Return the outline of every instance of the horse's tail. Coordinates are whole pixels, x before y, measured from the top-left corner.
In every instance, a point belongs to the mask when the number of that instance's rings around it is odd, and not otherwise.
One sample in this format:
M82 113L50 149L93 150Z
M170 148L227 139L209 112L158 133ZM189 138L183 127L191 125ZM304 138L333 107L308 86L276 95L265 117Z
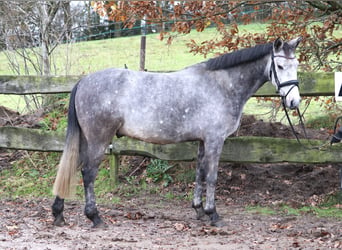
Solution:
M79 156L80 142L80 135L81 131L76 114L75 103L75 97L78 85L77 83L71 93L68 114L68 123L66 139L66 143L64 147L63 153L59 163L57 175L55 181L53 188L53 194L63 199L68 198L74 194L76 189L76 176L78 167L80 164Z

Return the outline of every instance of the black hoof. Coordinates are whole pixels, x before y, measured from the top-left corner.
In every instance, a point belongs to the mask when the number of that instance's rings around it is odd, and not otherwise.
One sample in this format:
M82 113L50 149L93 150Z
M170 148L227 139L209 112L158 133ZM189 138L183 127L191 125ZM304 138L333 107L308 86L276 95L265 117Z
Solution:
M205 213L209 216L210 220L210 224L211 226L222 227L224 224L221 218L217 212L216 213L216 208L212 208L214 209L206 210L205 209Z
M88 217L93 223L92 229L93 228L102 228L106 226L106 225L102 220L100 216L99 216L97 212L90 217L88 215Z
M108 225L101 220L101 222L96 224L94 223L92 227L92 228L96 229L99 228L104 229L108 228Z
M63 216L61 215L62 216L57 216L54 221L53 224L54 226L58 226L61 227L67 225L67 224Z
M101 216L96 215L92 220L93 224L92 228L106 228L109 226L105 223L104 223L100 217Z
M196 212L196 218L197 220L201 220L206 214L203 208L202 203L201 204L196 206L193 203L192 206L195 210Z
M224 221L220 218L219 219L215 221L212 221L210 222L210 226L221 227L225 226L226 225Z

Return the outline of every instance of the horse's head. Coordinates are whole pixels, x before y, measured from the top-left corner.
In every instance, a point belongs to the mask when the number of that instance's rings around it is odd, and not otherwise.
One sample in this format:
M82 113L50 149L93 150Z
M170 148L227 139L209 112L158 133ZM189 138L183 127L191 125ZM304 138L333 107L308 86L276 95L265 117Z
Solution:
M276 86L278 92L283 99L286 107L293 109L298 107L301 99L299 92L297 76L298 61L295 56L295 50L301 40L301 36L288 42L285 42L278 38L274 41L273 45L272 54L270 60L270 66L269 71L271 83Z

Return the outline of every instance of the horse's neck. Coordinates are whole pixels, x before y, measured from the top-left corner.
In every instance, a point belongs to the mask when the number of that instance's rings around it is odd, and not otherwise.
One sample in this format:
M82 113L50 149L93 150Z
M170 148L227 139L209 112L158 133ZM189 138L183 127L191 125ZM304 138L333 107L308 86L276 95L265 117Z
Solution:
M233 88L236 90L243 100L247 101L262 85L268 81L268 77L265 70L267 66L267 59L260 59L260 60L228 69L228 75L233 76L228 83L227 87L230 87L233 83Z

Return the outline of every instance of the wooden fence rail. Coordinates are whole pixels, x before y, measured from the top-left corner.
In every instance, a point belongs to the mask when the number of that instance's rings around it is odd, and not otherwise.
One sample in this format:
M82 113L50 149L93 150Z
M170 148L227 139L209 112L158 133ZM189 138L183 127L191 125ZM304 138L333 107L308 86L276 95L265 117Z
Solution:
M295 139L289 139L265 137L245 136L247 137L232 137L226 140L220 160L224 162L255 163L277 163L282 162L305 163L337 163L342 162L342 144L335 145L331 147L327 145L319 150L317 148L326 142L319 140L302 141L303 145L299 144ZM112 153L116 155L143 155L166 160L185 161L192 161L196 159L197 147L197 142L190 142L162 145L152 144L132 139L125 137L120 138L115 138L112 143ZM62 133L43 131L37 129L33 129L13 127L0 127L0 147L7 148L51 152L62 152L66 135Z
M222 162L274 163L279 162L310 163L337 163L342 162L342 144L320 150L314 149L313 145L321 145L327 142L318 140L303 141L304 146L297 143L296 139L290 139L259 137L233 137L226 140L221 157ZM0 94L14 94L18 95L29 94L41 94L68 93L82 76L53 76L49 77L35 76L0 76ZM65 135L62 133L43 131L35 129L31 129L14 127L0 127L0 148L19 149L37 151L62 151L64 143ZM113 148L112 151L117 162L117 155L123 154L130 155L135 154L144 155L167 160L172 160L191 161L196 159L197 143L191 142L166 145L157 145L126 138L115 139L112 143ZM299 73L300 91L302 96L330 96L334 95L334 73ZM262 97L267 97L278 96L275 92L275 88L271 84L267 83L253 96Z
M81 77L82 76L0 76L0 94L15 94L19 95L30 94L43 94L64 93L68 93ZM334 95L334 73L299 73L298 77L300 84L300 91L303 96L330 96ZM275 92L275 87L271 84L267 83L253 96L258 97L269 97L278 96Z

